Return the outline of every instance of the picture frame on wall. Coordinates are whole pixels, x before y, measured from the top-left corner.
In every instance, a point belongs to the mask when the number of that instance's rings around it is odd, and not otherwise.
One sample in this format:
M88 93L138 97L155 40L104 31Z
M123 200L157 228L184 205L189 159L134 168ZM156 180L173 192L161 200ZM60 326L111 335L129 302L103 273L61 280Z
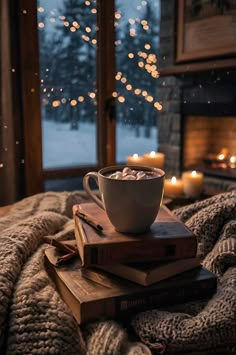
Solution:
M178 0L177 34L176 63L199 60L206 58L223 57L230 57L236 54L236 0Z

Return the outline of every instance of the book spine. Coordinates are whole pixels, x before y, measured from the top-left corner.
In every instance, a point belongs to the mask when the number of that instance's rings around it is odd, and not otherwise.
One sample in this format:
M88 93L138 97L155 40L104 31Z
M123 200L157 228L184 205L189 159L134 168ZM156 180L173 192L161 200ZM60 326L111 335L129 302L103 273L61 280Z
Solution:
M145 310L155 307L168 306L201 299L209 298L216 290L216 279L198 281L191 284L184 285L171 288L152 290L138 294L132 295L113 297L106 299L99 300L83 305L83 309L81 323L93 321L101 317L120 317L124 314Z
M191 258L196 256L197 245L195 237L188 237L181 240L172 241L158 242L156 240L155 244L150 243L148 247L145 243L143 246L140 244L135 247L134 245L130 246L126 243L121 244L117 245L104 245L92 246L86 245L86 255L84 255L83 266L87 267L99 265L120 264L125 263L140 262L140 260L145 261L164 261L187 258Z
M216 289L216 282L213 278L211 281L207 280L203 280L200 282L189 284L185 286L177 286L176 288L160 289L156 291L152 290L149 294L141 294L133 296L122 296L116 300L116 306L117 316L120 312L129 311L137 311L154 307L168 306L182 303L210 297L214 293Z

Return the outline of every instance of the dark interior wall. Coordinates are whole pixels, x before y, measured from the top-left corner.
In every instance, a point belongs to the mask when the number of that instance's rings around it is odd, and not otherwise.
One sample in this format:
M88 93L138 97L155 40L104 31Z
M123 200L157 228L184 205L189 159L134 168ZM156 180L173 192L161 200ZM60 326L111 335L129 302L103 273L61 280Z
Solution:
M0 130L0 206L12 203L23 197L25 192L24 179L24 133L23 120L21 112L21 80L20 67L19 44L19 18L18 14L20 13L18 6L14 1L5 0L0 2L0 121L1 125Z

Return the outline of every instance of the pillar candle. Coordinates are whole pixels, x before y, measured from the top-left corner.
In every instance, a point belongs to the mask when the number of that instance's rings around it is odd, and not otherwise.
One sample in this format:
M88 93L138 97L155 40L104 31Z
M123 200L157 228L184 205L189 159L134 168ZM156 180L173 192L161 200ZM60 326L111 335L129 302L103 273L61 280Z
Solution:
M174 176L170 179L165 179L164 186L164 194L171 197L175 197L183 195L183 180L179 179L175 179L177 178Z
M163 169L164 165L164 163L165 155L162 153L152 151L152 152L144 154L143 157L144 161L144 165L158 168Z
M184 192L187 196L195 198L199 197L201 195L203 188L203 180L204 178L203 173L195 171L189 172L191 171L187 171L182 174L182 176L184 187Z
M134 154L131 156L127 156L126 161L128 166L129 165L144 165L143 160L143 156L139 156L139 155L135 153L136 154Z
M236 168L236 156L231 156L229 160L229 167L232 168Z

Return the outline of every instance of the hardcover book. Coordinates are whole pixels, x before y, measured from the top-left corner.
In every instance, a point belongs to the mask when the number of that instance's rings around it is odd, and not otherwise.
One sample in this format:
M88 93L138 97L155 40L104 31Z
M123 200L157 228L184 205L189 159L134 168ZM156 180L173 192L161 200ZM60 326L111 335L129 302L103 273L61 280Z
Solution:
M96 281L100 277L96 275L99 274L99 270L97 268L139 284L143 286L148 286L152 284L168 278L194 268L200 266L200 259L196 257L194 258L190 258L160 262L139 263L125 264L104 265L100 265L95 268L81 268L82 275L92 280Z
M127 280L121 279L117 277L108 277L106 273L101 272L99 282L92 281L82 276L80 259L76 258L63 266L58 268L54 266L55 256L58 252L55 247L51 246L45 250L45 263L48 273L54 281L59 292L62 298L71 310L77 321L81 324L101 318L106 318L121 317L128 312L134 312L142 310L190 301L198 299L210 297L216 290L216 276L212 273L201 267L196 268L150 286L146 287L141 286Z
M116 231L110 222L105 211L96 205L96 203L91 202L73 206L73 212L75 227L75 235L79 252L83 266L87 267L91 266L140 262L170 260L196 257L197 241L195 236L167 207L162 206L156 218L149 231L138 235L121 233ZM78 211L83 211L83 213L95 219L99 226L103 227L102 231L96 230L78 216Z

